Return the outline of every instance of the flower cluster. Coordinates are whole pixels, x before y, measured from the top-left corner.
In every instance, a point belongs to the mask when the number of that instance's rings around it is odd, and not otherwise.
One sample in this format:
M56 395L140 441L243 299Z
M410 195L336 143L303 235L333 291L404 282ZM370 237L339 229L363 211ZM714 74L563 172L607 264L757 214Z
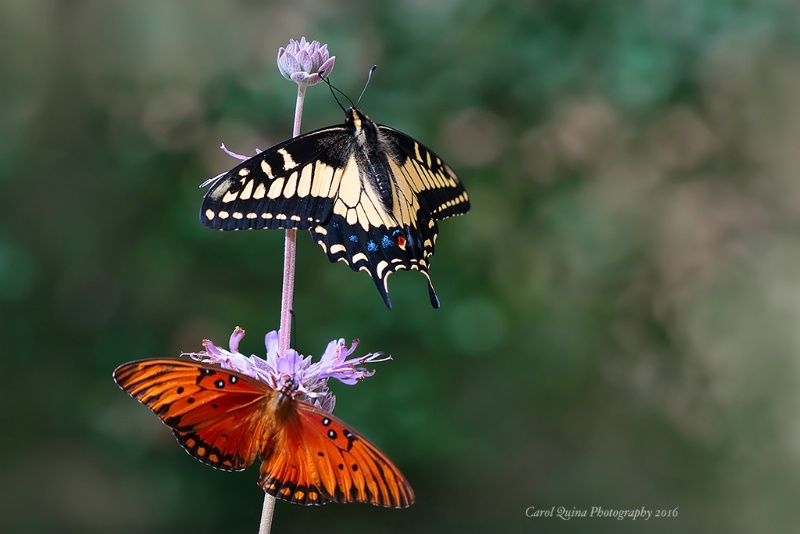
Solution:
M287 47L280 47L278 52L277 61L279 70L284 77L298 84L309 86L319 83L330 74L335 63L335 56L330 56L326 44L322 45L316 40L309 42L302 36L299 42L291 38ZM220 147L225 153L234 158L243 161L251 157L230 151L223 143ZM223 173L208 180L200 186L204 187L226 173ZM256 155L262 150L256 149Z
M326 384L329 378L334 378L350 386L374 374L374 370L369 371L356 366L390 360L390 356L384 356L380 353L370 353L364 356L348 359L358 345L357 339L347 349L344 339L333 340L328 345L318 362L312 363L313 356L303 356L290 347L285 355L278 355L279 333L271 330L265 337L267 360L254 355L246 356L239 352L239 343L246 332L237 326L230 338L229 350L219 347L209 340L203 340L204 351L186 354L197 360L220 365L224 368L236 371L261 381L278 390L282 389L290 378L298 385L297 392L304 396L315 405L328 412L332 412L335 404L335 397Z
M330 57L326 44L322 45L316 40L308 42L302 36L299 42L291 38L287 47L279 47L277 59L279 70L284 77L298 84L313 85L323 81L323 77L327 77L332 70L335 62L335 56Z

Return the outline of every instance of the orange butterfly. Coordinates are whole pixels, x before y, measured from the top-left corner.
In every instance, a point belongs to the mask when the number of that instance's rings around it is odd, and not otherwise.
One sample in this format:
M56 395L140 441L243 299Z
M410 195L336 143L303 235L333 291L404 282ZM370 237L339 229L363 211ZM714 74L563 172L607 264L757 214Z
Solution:
M298 504L319 505L331 502L364 502L387 507L404 508L414 503L414 494L411 486L396 466L375 446L331 414L295 398L291 386L276 390L260 381L240 373L204 363L171 359L150 359L123 364L114 371L114 379L123 390L150 408L174 433L178 441L191 456L213 467L228 471L240 471L251 465L257 457L261 460L259 484L268 494Z

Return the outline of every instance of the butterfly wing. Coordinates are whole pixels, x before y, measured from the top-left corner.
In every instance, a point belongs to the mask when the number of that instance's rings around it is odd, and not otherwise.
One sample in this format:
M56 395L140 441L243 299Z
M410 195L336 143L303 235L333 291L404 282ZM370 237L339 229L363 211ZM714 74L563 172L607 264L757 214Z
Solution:
M437 155L423 144L407 135L391 127L380 125L378 130L392 143L396 164L402 176L397 178L399 183L405 183L417 195L421 209L434 219L439 220L458 215L466 214L470 208L469 198L464 187L453 170Z
M334 204L331 220L311 229L312 236L326 252L332 261L344 261L355 271L363 270L370 274L387 306L392 308L388 292L388 276L398 270L418 270L427 278L431 304L438 309L439 303L428 272L429 258L433 253L438 232L437 221L452 216L466 213L470 207L468 195L455 173L431 150L407 135L390 127L375 124L361 114L360 122L364 131L377 130L376 141L373 145L367 144L354 154L366 153L367 163L354 157L347 171L360 177L342 179L342 185L359 183L358 195L350 193L351 201L343 202L341 198Z
M290 401L287 411L284 429L273 454L266 456L261 466L259 483L266 492L278 497L302 504L324 504L328 502L364 502L386 507L403 508L414 503L414 494L411 486L399 470L378 448L354 431L345 423L332 415L304 402ZM298 479L296 473L305 469L308 477Z
M406 507L413 503L414 495L409 484L394 464L379 450L335 417L306 403L287 398L279 400L280 393L249 376L199 362L169 359L152 359L127 363L114 370L114 379L123 390L150 408L174 433L180 444L195 458L211 466L228 471L242 470L252 464L258 456L261 460L259 484L270 495L299 504L317 505L329 502L367 502L381 506Z
M278 397L277 392L253 378L214 366L197 362L171 359L152 359L127 363L114 370L114 379L122 389L152 410L173 432L179 442L189 454L202 462L222 470L233 471L241 470L252 464L257 456L267 445L266 440L276 433L274 418L268 417L271 403Z
M215 180L204 197L200 217L202 225L221 230L295 228L308 229L329 219L353 146L352 128L343 125L320 129L283 142L245 161Z
M356 108L347 109L346 125L328 127L288 140L247 160L215 180L204 198L200 218L203 225L222 230L269 228L309 229L313 238L323 249L332 262L343 261L355 271L365 271L372 277L388 308L392 308L388 292L388 276L398 270L418 270L427 278L431 304L438 309L439 303L428 273L429 258L433 253L438 232L437 220L468 212L469 201L466 191L454 172L431 150L403 133L385 126L378 126Z

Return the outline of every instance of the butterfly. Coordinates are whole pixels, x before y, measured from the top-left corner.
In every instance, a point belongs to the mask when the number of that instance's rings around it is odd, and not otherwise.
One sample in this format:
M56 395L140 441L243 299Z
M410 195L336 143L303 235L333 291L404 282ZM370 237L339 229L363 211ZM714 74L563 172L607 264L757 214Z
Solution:
M320 129L286 141L256 155L214 179L203 200L200 217L202 225L221 230L291 228L307 229L332 262L343 261L355 271L365 271L372 277L387 307L391 309L387 280L389 275L398 270L416 269L427 278L430 301L435 309L440 305L428 272L430 255L434 252L439 220L466 213L471 208L467 192L453 170L428 148L402 132L373 122L356 106L345 109L345 124Z
M387 507L402 508L410 506L415 498L410 484L388 457L344 422L330 414L294 397L295 389L292 383L279 390L246 375L204 363L172 359L149 359L123 364L114 371L114 378L119 387L152 410L173 432L178 441L190 455L204 463L225 471L241 471L260 459L259 486L267 493L277 498L304 505L319 505L331 502L364 502Z

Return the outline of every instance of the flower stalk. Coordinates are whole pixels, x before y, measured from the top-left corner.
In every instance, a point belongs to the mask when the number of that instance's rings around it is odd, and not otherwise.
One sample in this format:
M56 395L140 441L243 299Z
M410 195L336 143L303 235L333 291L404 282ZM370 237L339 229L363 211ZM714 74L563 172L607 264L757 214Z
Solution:
M203 341L204 350L197 353L184 353L195 360L218 365L223 368L239 372L267 384L274 389L280 390L284 388L288 379L294 383L296 395L300 396L299 400L311 403L325 411L332 412L335 405L335 397L327 385L329 379L333 378L351 386L375 373L363 368L364 364L386 361L392 358L378 353L369 353L363 356L351 358L359 343L356 339L348 349L344 339L333 340L328 344L319 361L313 362L313 356L303 356L292 348L280 349L282 337L276 330L265 335L266 360L255 355L247 356L239 352L239 344L246 332L237 326L231 336L228 350L218 346L208 339ZM275 503L274 497L265 492L259 534L266 534L270 532Z
M323 395L313 387L304 388L303 379L298 379L296 366L309 362L296 359L297 353L290 348L291 319L295 273L297 229L286 229L283 279L279 333L272 332L267 336L268 360L273 357L275 374L270 377L253 376L267 382L276 389L281 389L283 378L292 377L300 386L300 392L311 398ZM296 137L300 135L303 106L307 87L321 82L332 71L336 56L330 56L326 44L322 45L316 41L309 42L303 37L298 41L291 39L286 47L279 48L277 62L279 70L285 78L297 84L297 95L292 136ZM242 363L247 358L237 352L238 342L245 333L238 326L231 338L230 353L216 346L208 340L204 341L205 352L190 355L210 363L220 363L224 367L249 374L246 363L243 368L237 367L236 362ZM265 494L259 533L266 534L270 532L275 500L271 495ZM333 407L333 397L324 385L319 389L328 396L314 402L330 412ZM221 149L236 159L245 160L249 157L230 152L223 143ZM382 361L373 359L368 355L364 361ZM351 383L341 377L337 377L345 383ZM336 377L334 373L324 378ZM291 369L285 366L291 362ZM355 344L347 355L355 348Z
M327 49L327 44L321 46L318 41L307 42L304 36L298 41L291 39L287 47L279 48L277 60L278 68L284 77L296 83L298 88L293 127L293 137L299 136L306 88L322 81L322 75L328 76L334 65L336 56L330 56ZM288 356L291 328L291 321L296 255L296 229L287 229L285 236L284 272L282 292L280 323L279 356ZM270 533L275 502L275 498L265 492L265 496L259 533L266 534Z
M279 347L279 353L282 355L286 354L290 344L291 322L296 255L296 245L297 229L287 229L285 237L284 272L282 292L280 324L279 333L281 333ZM298 88L293 129L293 137L297 137L300 133L300 126L305 95L306 85L301 83Z

